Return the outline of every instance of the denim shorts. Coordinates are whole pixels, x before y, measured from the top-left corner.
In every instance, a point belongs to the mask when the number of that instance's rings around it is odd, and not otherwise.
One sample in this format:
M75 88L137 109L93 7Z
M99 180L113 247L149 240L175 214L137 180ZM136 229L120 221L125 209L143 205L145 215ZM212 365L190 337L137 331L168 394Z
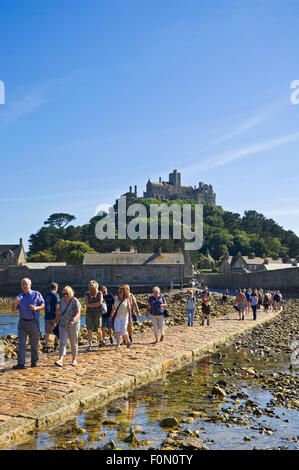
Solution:
M102 317L102 328L104 328L111 329L112 327L111 321L109 317Z

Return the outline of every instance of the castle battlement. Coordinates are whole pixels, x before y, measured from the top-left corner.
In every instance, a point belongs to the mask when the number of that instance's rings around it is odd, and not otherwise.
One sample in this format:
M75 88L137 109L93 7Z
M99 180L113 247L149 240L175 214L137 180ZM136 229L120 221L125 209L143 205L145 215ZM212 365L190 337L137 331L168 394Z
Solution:
M216 194L214 193L212 185L199 182L198 187L186 186L181 185L181 174L175 170L169 174L169 181L163 181L160 177L158 183L148 180L144 194L144 198L153 198L159 200L163 200L192 199L198 202L207 202L216 206Z

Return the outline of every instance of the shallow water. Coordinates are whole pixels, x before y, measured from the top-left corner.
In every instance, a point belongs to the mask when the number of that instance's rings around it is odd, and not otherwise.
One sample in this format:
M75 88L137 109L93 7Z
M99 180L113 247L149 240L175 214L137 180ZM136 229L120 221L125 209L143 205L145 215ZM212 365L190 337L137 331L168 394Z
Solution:
M131 426L141 426L146 434L136 434L139 440L148 441L138 449L160 446L162 441L167 437L168 430L161 427L159 421L164 417L173 416L179 418L188 416L188 411L192 408L202 408L208 415L229 407L238 407L247 400L238 400L237 404L228 398L219 404L207 396L210 391L209 387L222 378L232 385L238 386L253 400L258 403L261 408L265 408L267 403L274 396L268 391L263 390L260 386L236 376L232 378L225 375L220 371L224 368L232 368L235 362L238 367L249 366L246 357L251 359L250 366L263 373L286 371L289 364L289 357L281 352L268 360L252 356L248 350L235 351L233 348L221 349L223 356L221 360L215 355L189 365L178 371L171 372L161 379L128 394L123 398L115 400L104 407L86 413L82 413L67 423L33 437L24 444L14 447L14 449L40 449L53 448L55 444L73 440L82 441L86 448L101 446L113 439L118 449L127 449L131 447L122 440L128 433ZM284 438L298 436L298 412L280 407L274 409L275 418L263 415L258 419L248 412L245 416L251 419L250 427L236 426L229 427L225 424L207 422L196 418L192 424L183 424L182 429L199 430L201 440L211 449L271 449L286 445L290 449L298 449L298 443ZM251 426L258 428L261 424L277 429L274 435L261 434L258 429L251 429ZM76 423L87 431L79 437L67 430ZM118 426L102 425L104 419L109 419L116 422ZM122 409L121 414L109 413L110 407L118 407ZM251 438L250 443L243 440L245 435ZM210 364L222 361L222 365ZM235 416L239 416L236 411Z
M10 334L17 335L17 329L19 317L19 313L13 314L15 313L0 313L0 337L3 336ZM45 317L41 316L40 323L40 329L42 334L44 334L45 333L44 318ZM85 316L81 316L81 327L85 325Z

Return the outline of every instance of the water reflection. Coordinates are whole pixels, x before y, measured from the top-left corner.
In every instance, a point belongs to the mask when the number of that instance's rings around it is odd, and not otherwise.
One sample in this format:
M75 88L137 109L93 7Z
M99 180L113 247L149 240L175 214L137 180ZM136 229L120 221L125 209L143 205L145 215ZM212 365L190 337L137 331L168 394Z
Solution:
M128 434L131 427L136 427L138 440L147 441L140 448L158 447L167 436L168 430L161 427L159 422L162 418L171 416L179 418L190 416L190 410L203 410L208 416L213 415L222 408L224 412L229 408L236 409L245 401L241 399L236 403L229 399L220 404L211 399L209 386L221 379L226 380L230 386L237 386L253 400L257 401L264 408L273 395L254 383L233 375L229 378L222 372L224 368L234 368L234 362L240 366L248 366L247 360L251 352L246 349L239 350L227 349L217 354L187 366L179 371L168 373L161 379L151 384L144 386L120 399L115 400L108 405L93 411L80 414L76 419L30 439L27 443L16 447L18 449L45 449L69 440L80 442L87 448L97 448L112 440L116 443L117 448L129 449L130 445L123 440ZM255 446L262 449L270 449L279 445L286 445L291 449L297 446L295 442L283 440L289 436L296 436L298 432L297 411L283 408L275 408L275 417L263 416L258 419L249 414L251 425L257 428L236 426L228 427L224 424L208 422L198 416L181 427L200 431L200 436L206 445L212 449L251 449ZM285 370L289 363L289 358L282 353L272 357L266 362L263 358L251 356L251 366L260 371ZM277 432L272 436L259 434L257 422L277 428ZM84 429L83 434L78 436L74 430L78 426ZM244 442L243 438L246 433L250 436L251 442Z

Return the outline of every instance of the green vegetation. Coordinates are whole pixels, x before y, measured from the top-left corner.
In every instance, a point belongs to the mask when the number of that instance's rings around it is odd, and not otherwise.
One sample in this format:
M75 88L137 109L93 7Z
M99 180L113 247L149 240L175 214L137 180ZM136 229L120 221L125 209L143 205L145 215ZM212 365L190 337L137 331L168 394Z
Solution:
M268 219L262 214L252 210L245 211L243 216L227 211L204 202L204 244L200 252L195 251L190 253L192 261L204 269L208 269L212 267L209 260L205 255L208 249L212 257L217 261L226 250L231 255L236 255L239 251L244 255L254 252L258 256L299 257L299 237L290 230L285 230L272 219ZM98 240L95 235L95 224L102 218L98 216L94 217L87 224L80 226L68 225L75 219L74 215L57 213L50 216L43 227L36 233L31 235L29 241L29 261L65 261L69 264L80 264L85 253L114 251L118 246L123 251L128 250L133 246L140 252L155 252L160 246L163 252L171 252L183 249L185 240L181 239L157 240L146 240L136 239L118 240L116 235L116 240ZM163 203L169 205L175 203L181 206L186 203L191 204L194 213L194 200L159 201L152 199L137 198L131 195L127 200L127 205L134 203L142 203L148 210L147 224L149 228L149 204L159 204ZM170 220L170 238L173 234L172 214ZM135 217L127 217L127 223Z

